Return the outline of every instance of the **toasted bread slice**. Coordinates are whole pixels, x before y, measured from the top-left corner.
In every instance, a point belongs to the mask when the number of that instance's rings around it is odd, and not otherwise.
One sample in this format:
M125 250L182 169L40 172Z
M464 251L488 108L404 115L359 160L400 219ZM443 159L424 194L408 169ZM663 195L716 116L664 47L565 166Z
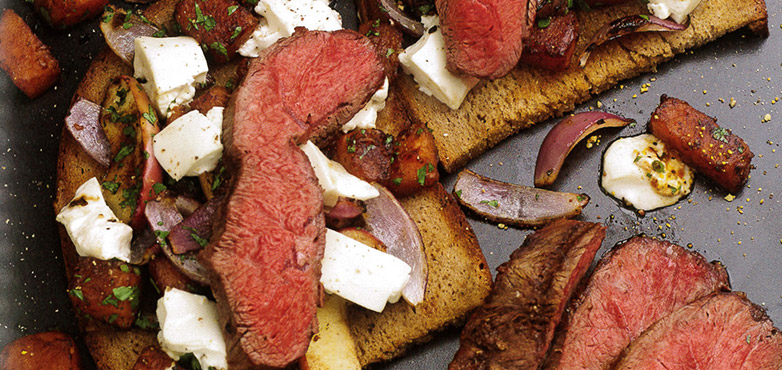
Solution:
M564 72L549 72L526 66L518 67L505 77L492 81L481 81L469 94L459 109L452 110L432 97L420 92L417 85L409 75L399 77L399 94L412 119L425 123L433 132L443 167L451 173L511 135L538 122L572 111L575 106L612 87L619 81L655 70L656 66L687 50L696 48L744 26L759 35L768 35L766 6L764 0L703 0L691 15L689 28L680 32L646 33L630 36L604 44L595 50L583 70L574 64ZM622 5L578 13L582 31L576 49L578 53L584 49L596 31L610 21L628 15L649 13L641 2L632 1Z

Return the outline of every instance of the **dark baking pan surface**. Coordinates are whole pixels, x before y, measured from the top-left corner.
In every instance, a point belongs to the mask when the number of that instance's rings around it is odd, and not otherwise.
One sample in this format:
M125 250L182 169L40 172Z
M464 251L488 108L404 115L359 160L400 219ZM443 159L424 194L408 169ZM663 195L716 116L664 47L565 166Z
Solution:
M782 1L767 0L771 37L762 40L741 30L661 65L657 72L626 81L576 110L601 108L639 121L635 127L599 130L600 144L588 150L582 142L570 155L554 189L589 194L592 199L580 219L602 223L609 229L601 254L618 242L641 233L687 246L726 265L734 290L746 292L752 301L763 306L778 326L782 324L782 218L776 213L782 210L782 152L782 100L782 66ZM79 337L66 292L66 283L52 204L56 186L55 174L58 141L69 102L92 57L104 45L96 20L60 33L45 27L29 5L19 0L0 0L0 9L11 8L21 15L60 61L63 73L61 83L38 99L30 100L15 88L4 73L0 78L0 284L0 347L21 336L47 330L62 330ZM601 155L609 143L616 138L644 132L651 113L658 104L661 93L686 100L746 140L756 156L748 185L730 202L724 198L727 194L698 178L692 195L674 206L647 213L644 217L624 208L601 191L598 183ZM510 138L466 166L479 174L505 181L531 186L537 150L553 121L543 123ZM428 343L413 348L406 356L377 368L400 369L425 369L444 368L458 348L458 329L447 329ZM505 229L468 214L492 270L520 245L528 231L511 228ZM445 176L445 187L451 189L455 176ZM772 120L762 122L767 114Z

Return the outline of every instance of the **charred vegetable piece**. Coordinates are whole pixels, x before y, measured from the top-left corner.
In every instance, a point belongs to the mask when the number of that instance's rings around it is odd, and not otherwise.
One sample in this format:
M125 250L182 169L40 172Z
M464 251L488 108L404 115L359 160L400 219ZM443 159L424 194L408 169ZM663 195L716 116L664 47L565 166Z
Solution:
M395 79L399 65L398 54L404 51L402 44L403 40L402 32L396 27L384 20L377 19L363 23L359 27L359 32L369 38L375 46L375 50L379 57L383 62L384 70L390 84Z
M177 3L174 15L176 22L183 33L196 39L203 48L209 51L214 60L218 62L225 62L233 58L238 50L251 36L260 21L246 8L241 6L237 1L229 0L212 0L208 1L192 0L183 0Z
M111 159L111 149L107 138L100 123L101 106L83 98L79 98L71 107L68 115L65 119L65 125L67 129L89 156L104 167L109 167Z
M718 125L715 118L709 116L697 110L682 100L662 95L660 104L653 113L649 124L652 134L661 140L672 149L679 153L680 159L715 184L729 192L736 193L740 191L748 179L751 166L751 160L754 155L746 143L731 131Z
M538 26L534 27L529 37L525 42L524 48L520 62L526 64L550 70L559 71L563 71L569 67L575 50L578 37L578 20L574 13L571 13L563 16L559 16L538 21Z
M45 22L53 27L62 29L77 24L101 14L105 5L109 4L109 0L33 0L33 5Z
M230 92L224 86L212 86L201 94L197 96L187 105L179 105L173 108L167 119L168 123L172 122L178 118L192 110L196 110L205 115L214 107L223 107L227 106L230 96Z
M580 57L580 63L581 67L585 66L592 51L598 46L608 41L631 34L641 32L664 31L680 31L686 29L689 24L681 25L673 21L661 19L657 17L648 15L632 15L612 21L601 28L594 36Z
M396 155L391 165L389 181L384 184L397 196L405 196L410 195L425 187L429 187L439 181L439 175L438 168L439 158L433 137L430 131L422 125L412 125L399 135L396 145Z
M531 227L544 225L556 219L573 217L579 215L590 199L587 194L580 194L556 192L497 181L479 175L469 170L463 170L458 176L454 188L454 194L460 203L480 215L494 222L504 223L521 227Z
M50 331L29 335L18 339L6 345L0 353L0 369L17 370L37 370L41 369L56 370L78 370L82 368L80 354L73 339L65 333L57 331Z
M380 0L381 12L385 13L386 16L401 26L403 30L411 36L420 37L423 35L424 27L422 23L413 19L398 8L395 0ZM377 19L376 17L366 19ZM432 5L431 8L435 8Z
M128 223L137 231L144 226L144 208L147 202L153 199L166 187L162 185L163 171L154 157L152 147L152 138L159 130L159 120L142 87L134 78L127 76L120 76L107 89L101 123L110 144L112 156L111 164L101 183L107 204L121 221Z
M536 18L538 21L543 20L545 21L548 18L558 16L565 15L569 13L568 5L572 5L572 0L542 0L537 2Z
M576 144L596 130L605 127L623 127L634 121L619 116L604 112L593 111L579 113L570 116L557 123L547 135L542 144L537 158L534 181L536 187L541 187L553 184L567 156Z
M214 217L218 209L222 204L222 198L212 198L181 222L172 227L168 235L168 239L174 254L181 254L192 251L198 251L207 245L212 234L212 225Z
M140 353L132 370L184 370L175 361L159 348L154 346L151 346L146 348Z
M364 208L360 201L348 198L340 197L332 208L327 210L325 215L327 226L333 229L341 229L352 225L357 218L359 216L364 212Z
M107 44L116 55L124 62L128 65L132 65L135 54L135 38L144 36L151 37L156 35L160 32L159 28L146 19L141 16L124 9L118 9L111 5L106 6L99 25Z
M77 314L114 325L120 328L127 329L134 323L140 302L140 291L141 273L138 267L116 260L106 261L90 258L79 258L70 281L68 293Z
M149 261L148 268L150 275L161 294L168 288L174 288L185 291L196 293L198 289L199 284L186 276L166 257L161 254Z
M428 276L428 267L422 238L416 224L389 190L377 184L372 184L379 190L380 196L365 201L366 211L362 216L364 220L364 228L386 246L387 253L400 259L411 267L410 278L402 293L403 298L410 304L415 305L423 301L427 286Z
M0 17L0 67L7 73L14 84L26 95L31 99L40 95L51 87L59 79L60 73L59 63L54 57L47 46L43 44L31 30L21 17L12 10L6 8Z
M360 242L375 249L383 252L387 252L387 248L385 244L376 237L366 230L353 227L345 228L339 230L340 233Z
M343 165L348 172L365 181L385 183L389 178L389 173L393 157L393 137L377 129L356 129L348 133L339 135L336 140L335 151L333 160Z

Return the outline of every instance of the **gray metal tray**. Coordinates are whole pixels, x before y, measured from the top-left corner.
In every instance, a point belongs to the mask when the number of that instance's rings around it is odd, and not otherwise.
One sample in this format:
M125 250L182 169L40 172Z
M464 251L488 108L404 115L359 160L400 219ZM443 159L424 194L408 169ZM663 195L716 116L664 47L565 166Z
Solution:
M765 40L740 31L662 65L657 71L625 82L577 109L582 111L601 104L603 109L636 119L639 124L632 128L600 130L600 144L588 150L582 143L571 153L554 189L588 193L592 199L580 219L604 223L609 229L601 254L619 241L641 233L688 246L712 260L722 261L727 267L734 290L745 291L753 301L764 306L778 326L782 321L782 218L775 213L782 209L782 148L782 102L771 103L782 96L782 1L767 0L771 36ZM71 98L90 61L103 44L96 20L62 32L51 31L23 1L0 0L0 9L12 8L28 22L61 62L62 82L39 98L31 101L15 88L4 74L0 78L0 284L0 347L23 335L57 328L79 337L66 292L67 287L52 206L54 194L57 148L62 125ZM662 93L684 99L745 139L756 156L748 185L731 203L724 199L726 194L698 178L693 194L677 205L647 213L644 218L620 205L601 191L598 184L601 155L608 143L618 137L642 133ZM479 174L509 182L531 186L537 150L552 122L542 123L509 139L466 166ZM412 349L406 356L377 368L400 369L425 369L444 368L458 348L458 329L447 329L428 343ZM504 262L529 231L510 228L506 230L468 214L491 269ZM446 188L452 188L454 176L444 178ZM770 122L761 122L766 113L771 115ZM728 106L732 97L737 103L733 109ZM648 93L639 91L649 83Z

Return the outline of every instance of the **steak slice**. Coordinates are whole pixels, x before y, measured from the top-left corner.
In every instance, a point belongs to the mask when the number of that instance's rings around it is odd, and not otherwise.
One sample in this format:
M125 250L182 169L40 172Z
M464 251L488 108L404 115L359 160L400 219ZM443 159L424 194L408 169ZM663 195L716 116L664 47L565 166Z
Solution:
M782 369L782 334L775 328L763 309L747 300L743 293L717 293L703 298L681 308L658 321L632 342L615 369L645 369L676 370L680 369L741 370Z
M224 119L224 158L232 179L228 198L217 219L214 236L201 257L214 273L212 285L224 331L230 368L242 369L258 366L284 367L303 355L317 326L315 318L325 231L321 190L308 160L296 144L335 129L362 108L384 80L382 65L368 39L352 31L320 32L300 28L290 37L275 44L250 63L247 75L230 100Z
M571 220L559 220L528 236L521 247L511 254L510 260L499 266L495 283L487 302L472 315L461 334L461 346L448 369L536 369L543 360L551 342L554 331L560 320L564 309L573 291L589 267L605 236L605 227L598 224Z
M672 243L640 237L635 237L613 250L600 261L582 295L577 302L570 317L562 348L558 369L609 369L627 345L653 323L680 307L711 293L729 288L727 274L721 265L708 263L702 255L688 251Z
M537 1L532 0L435 0L447 52L447 68L454 73L468 75L480 78L496 79L509 73L518 62L522 52L522 40L529 34L532 23L535 19Z

